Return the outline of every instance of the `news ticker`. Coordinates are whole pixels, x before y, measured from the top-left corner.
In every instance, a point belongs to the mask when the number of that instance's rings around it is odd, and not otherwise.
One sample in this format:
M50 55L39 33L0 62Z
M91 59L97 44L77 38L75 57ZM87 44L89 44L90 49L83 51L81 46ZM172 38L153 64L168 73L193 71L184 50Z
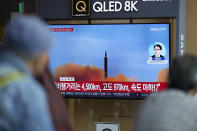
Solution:
M115 82L97 81L56 81L55 83L57 88L62 92L91 92L106 93L110 93L108 92L115 93L154 93L162 91L166 89L167 85L167 83L165 82Z
M137 99L146 98L146 97L155 95L157 93L121 93L105 92L61 92L61 96L62 95L67 98L74 98L72 97L77 98L130 98L134 99L132 98Z

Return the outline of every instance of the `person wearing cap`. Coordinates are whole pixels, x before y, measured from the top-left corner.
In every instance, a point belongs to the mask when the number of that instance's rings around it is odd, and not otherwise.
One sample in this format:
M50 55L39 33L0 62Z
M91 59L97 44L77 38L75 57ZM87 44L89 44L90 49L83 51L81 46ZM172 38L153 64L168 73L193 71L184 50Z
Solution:
M178 57L173 60L170 67L169 74L169 80L168 89L154 96L147 98L142 104L138 112L135 125L134 131L197 131L197 124L196 126L197 119L197 112L196 114L197 106L197 101L195 95L197 92L197 58L194 56L188 56L190 55L182 57Z
M9 22L5 28L5 45L0 53L0 117L0 130L13 131L13 130L18 131L53 131L54 127L48 107L46 95L44 90L40 84L32 77L42 73L47 63L48 55L47 57L47 52L49 48L52 44L51 38L44 22L38 18L34 16L27 16L23 15L13 19Z

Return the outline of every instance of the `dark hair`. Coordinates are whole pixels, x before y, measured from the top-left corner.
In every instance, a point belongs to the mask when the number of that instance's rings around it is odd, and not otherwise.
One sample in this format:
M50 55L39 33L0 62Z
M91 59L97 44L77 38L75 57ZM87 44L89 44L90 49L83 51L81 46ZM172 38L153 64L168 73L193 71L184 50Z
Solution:
M186 92L188 92L190 90L195 88L197 84L197 57L190 55L185 55L187 56L180 57L176 57L171 63L169 73L169 86L170 88L174 88L182 90Z
M156 46L160 48L160 50L162 50L162 46L158 44L157 43L154 47L155 49Z

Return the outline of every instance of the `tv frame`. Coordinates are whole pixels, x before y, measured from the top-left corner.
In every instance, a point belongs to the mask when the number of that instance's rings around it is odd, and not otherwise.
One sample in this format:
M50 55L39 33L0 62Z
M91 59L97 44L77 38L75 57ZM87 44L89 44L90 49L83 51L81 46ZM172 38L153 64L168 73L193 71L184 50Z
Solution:
M171 38L172 30L171 31L172 27L171 28L172 24L169 22L164 22L156 23L158 22L146 23L147 22L141 23L98 23L92 24L92 23L88 21L88 24L48 24L48 26L58 25L62 26L60 25L72 25L70 26L75 25L136 25L140 24L138 25L145 24L168 24L169 26L169 59L168 63L169 67L170 68L172 57L172 36ZM75 99L81 98L79 99L87 99L91 98L96 99L118 99L133 100L143 100L148 96L141 97L137 97L139 96L130 98L128 97L124 97L118 96L120 97L106 96L103 97L99 96L100 97L96 96L98 97L92 96L67 96L63 95L63 97L69 99L67 98L72 99L74 98ZM149 94L151 93L146 93Z

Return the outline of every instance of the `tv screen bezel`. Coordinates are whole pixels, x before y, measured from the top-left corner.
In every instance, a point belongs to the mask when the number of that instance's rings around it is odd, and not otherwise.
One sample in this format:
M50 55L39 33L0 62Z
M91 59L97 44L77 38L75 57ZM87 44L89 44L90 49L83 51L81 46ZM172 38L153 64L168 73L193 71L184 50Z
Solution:
M143 23L97 23L93 24L89 22L88 24L48 24L48 26L54 26L52 25L57 26L57 25L61 26L65 26L69 25L67 26L71 25L69 26L76 25L91 25L89 26L94 25L137 25L152 24L165 24L169 25L169 59L168 63L169 67L170 68L172 56L171 53L172 55L172 49L171 45L172 47L171 37L172 29L171 31L172 26L171 28L171 23L169 22L153 23L145 23L147 22ZM140 97L135 97L137 98L131 97L133 98L124 97L118 96L120 97L107 96L101 97L103 96L96 96L98 97L92 96L67 96L63 95L63 97L69 99L74 99L72 98L76 99L80 98L81 99L86 99L90 98L95 99L119 99L123 100L121 99L136 100L143 100L148 96ZM150 94L149 92L148 94Z

